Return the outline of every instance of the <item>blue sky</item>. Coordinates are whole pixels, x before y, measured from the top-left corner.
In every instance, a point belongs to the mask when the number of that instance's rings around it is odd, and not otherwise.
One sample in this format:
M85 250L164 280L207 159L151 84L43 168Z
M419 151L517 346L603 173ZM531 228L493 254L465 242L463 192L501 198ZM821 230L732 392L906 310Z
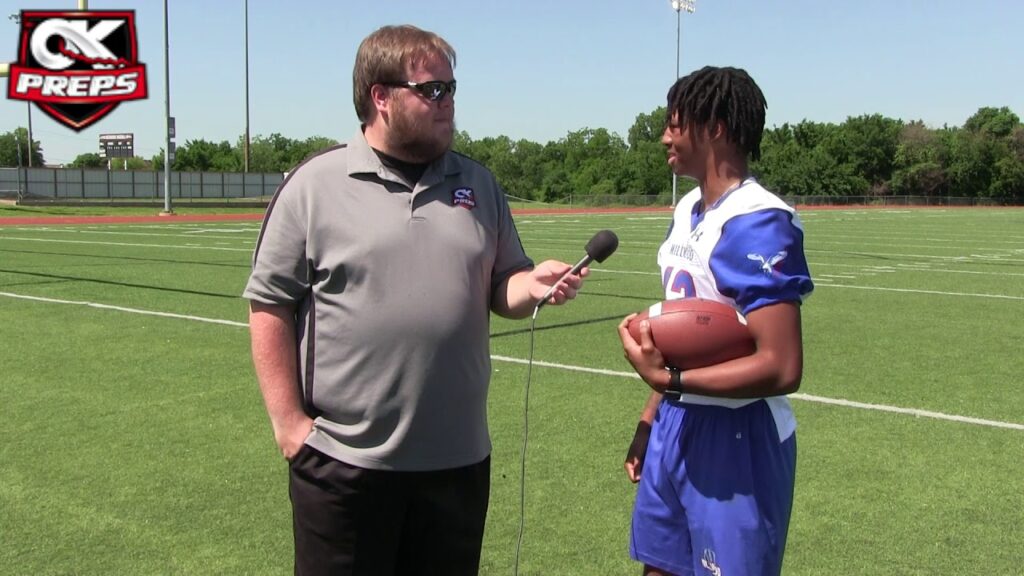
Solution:
M364 36L383 24L410 23L442 34L457 50L457 124L474 138L502 135L545 143L584 128L606 128L625 137L636 116L662 105L676 68L676 14L666 0L531 0L496 2L485 0L384 0L358 2L347 0L249 0L250 128L254 135L282 134L299 140L316 134L346 141L358 128L351 100L351 73L355 50ZM1007 106L1024 117L1024 43L1020 42L1024 3L1001 0L864 0L855 3L830 0L697 0L695 14L681 14L681 73L707 65L731 65L747 69L767 94L769 127L806 120L840 123L850 116L874 113L905 120L922 120L931 127L959 126L981 106ZM235 142L245 129L243 0L169 0L171 112L176 117L178 145L193 139ZM149 158L163 146L164 99L163 4L161 0L92 0L89 9L136 9L140 59L148 67L150 99L125 103L93 127L76 134L33 108L33 132L50 163L69 162L78 154L97 151L99 133L134 132L137 154ZM5 17L22 9L74 9L76 0L6 0L0 27L0 61L16 59L18 26ZM26 104L3 98L0 102L0 134L27 124Z

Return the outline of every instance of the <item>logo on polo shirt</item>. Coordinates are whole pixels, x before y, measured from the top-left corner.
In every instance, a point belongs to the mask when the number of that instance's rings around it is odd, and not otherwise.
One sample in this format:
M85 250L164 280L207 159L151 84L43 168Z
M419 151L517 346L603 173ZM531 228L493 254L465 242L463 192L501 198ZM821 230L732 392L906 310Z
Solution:
M473 190L469 188L460 188L452 191L452 206L460 206L467 209L472 209L476 207L476 202Z

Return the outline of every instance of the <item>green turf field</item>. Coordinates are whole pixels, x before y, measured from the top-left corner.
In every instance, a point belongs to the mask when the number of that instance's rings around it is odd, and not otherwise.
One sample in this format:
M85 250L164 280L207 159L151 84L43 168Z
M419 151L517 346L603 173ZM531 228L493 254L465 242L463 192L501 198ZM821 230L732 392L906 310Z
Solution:
M0 574L290 574L291 530L285 464L277 454L250 364L243 289L258 228L257 222L183 223L172 220L153 224L0 227ZM803 210L808 256L818 289L804 307L806 362L804 384L793 401L799 422L798 484L784 572L791 575L1023 574L1024 562L1024 209L856 210ZM589 215L520 215L516 224L532 257L576 261L593 232L608 227L620 236L619 252L595 268L579 298L567 307L545 307L538 316L530 398L524 536L519 574L614 575L640 573L626 553L633 491L621 463L647 392L623 358L614 327L623 316L661 298L654 254L669 224L667 212ZM493 379L489 413L494 444L491 500L481 574L512 574L519 523L520 458L530 322L494 319L492 326Z

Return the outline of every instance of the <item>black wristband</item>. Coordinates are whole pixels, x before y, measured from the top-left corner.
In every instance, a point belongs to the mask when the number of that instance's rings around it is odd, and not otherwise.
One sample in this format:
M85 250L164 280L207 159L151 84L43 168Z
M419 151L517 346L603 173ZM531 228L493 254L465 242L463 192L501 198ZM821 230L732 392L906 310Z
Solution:
M683 393L682 373L680 370L673 368L669 368L670 378L670 383L663 394L677 399L680 398Z

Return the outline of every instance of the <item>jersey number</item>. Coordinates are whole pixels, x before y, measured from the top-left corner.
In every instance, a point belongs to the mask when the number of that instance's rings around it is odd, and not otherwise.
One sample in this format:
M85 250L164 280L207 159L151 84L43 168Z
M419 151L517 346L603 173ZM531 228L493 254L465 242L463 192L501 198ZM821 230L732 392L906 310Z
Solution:
M670 292L674 294L681 294L682 298L696 297L696 292L693 278L686 269L675 271L673 267L667 267L663 274L663 286Z

